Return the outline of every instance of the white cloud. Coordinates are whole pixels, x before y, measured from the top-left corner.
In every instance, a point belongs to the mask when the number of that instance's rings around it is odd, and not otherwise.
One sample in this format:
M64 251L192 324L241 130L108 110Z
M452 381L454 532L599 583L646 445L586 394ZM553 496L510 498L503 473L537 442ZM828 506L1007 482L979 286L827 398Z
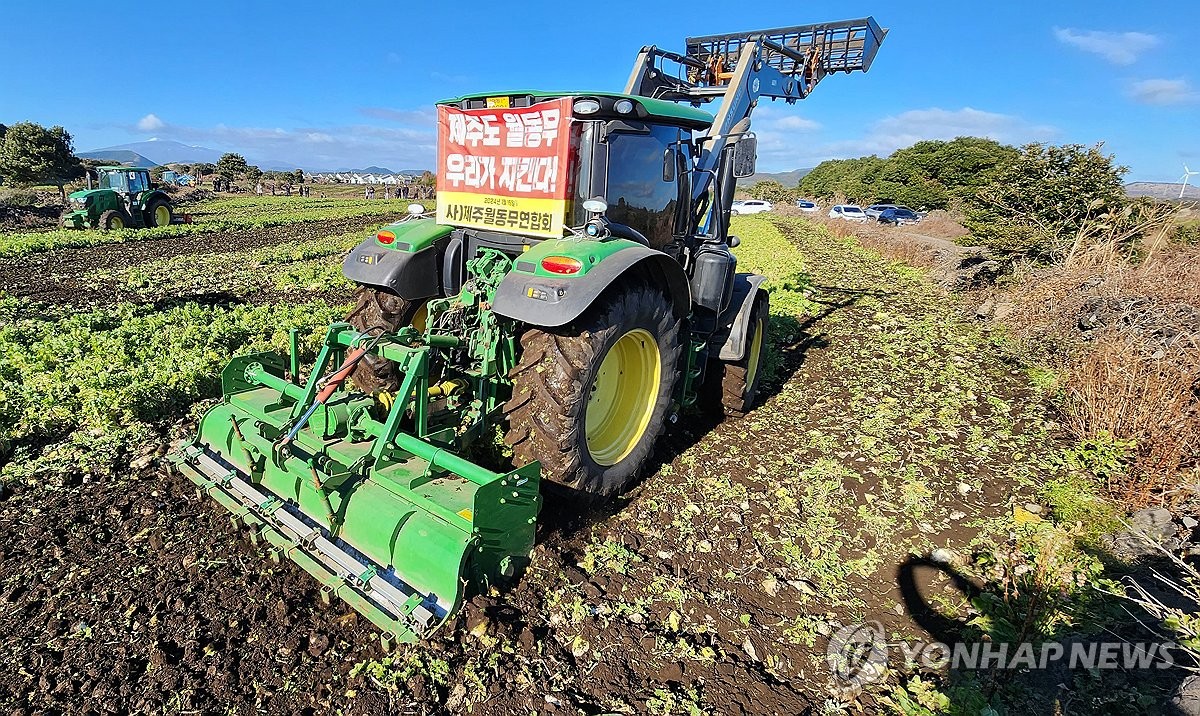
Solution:
M1186 104L1200 100L1200 94L1190 84L1186 79L1148 79L1133 83L1128 90L1129 96L1136 101L1144 104L1161 105Z
M881 118L868 126L861 136L836 140L821 140L820 135L808 134L802 136L795 132L767 132L767 142L759 132L760 171L782 171L814 166L827 159L855 157L869 155L887 156L897 150L923 140L950 140L960 136L984 137L1010 144L1020 144L1036 141L1048 141L1057 135L1057 129L1033 123L1016 116L979 110L968 107L956 110L937 108L913 110Z
M820 124L812 120L797 116L788 116L780 119L775 123L773 128L780 130L803 131L812 131L820 128Z
M146 115L139 120L136 125L139 130L146 132L152 132L157 131L165 127L165 123L158 117L152 113Z
M1054 33L1056 38L1063 43L1091 53L1098 54L1114 64L1129 65L1135 62L1141 54L1162 44L1158 36L1137 32L1111 32L1091 30L1078 30L1071 28L1055 28Z

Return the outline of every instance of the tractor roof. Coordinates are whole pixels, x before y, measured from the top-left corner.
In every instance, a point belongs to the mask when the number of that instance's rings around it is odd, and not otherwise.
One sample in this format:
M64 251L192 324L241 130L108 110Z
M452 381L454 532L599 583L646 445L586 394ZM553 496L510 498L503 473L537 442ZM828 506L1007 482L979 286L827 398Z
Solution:
M102 171L116 170L121 171L151 171L151 169L146 167L138 167L118 165L114 166L97 166L95 170Z
M609 92L552 92L525 90L514 90L501 92L475 93L447 99L437 102L437 104L459 104L465 100L501 96L529 96L536 100L566 97L622 98L631 99L642 105L652 118L687 126L694 129L707 129L715 118L709 113L686 104L640 96Z

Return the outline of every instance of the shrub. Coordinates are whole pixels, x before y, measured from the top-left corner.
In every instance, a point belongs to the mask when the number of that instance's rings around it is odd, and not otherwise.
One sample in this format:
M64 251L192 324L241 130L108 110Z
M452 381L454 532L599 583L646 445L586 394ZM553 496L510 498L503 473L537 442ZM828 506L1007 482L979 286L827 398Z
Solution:
M1090 226L1119 223L1127 203L1122 181L1127 168L1115 165L1113 156L1102 154L1100 146L1030 144L1023 147L1017 160L999 170L994 179L966 202L966 225L979 242L995 252L1005 254L1021 254L1044 260L1059 259L1069 252L1079 236Z

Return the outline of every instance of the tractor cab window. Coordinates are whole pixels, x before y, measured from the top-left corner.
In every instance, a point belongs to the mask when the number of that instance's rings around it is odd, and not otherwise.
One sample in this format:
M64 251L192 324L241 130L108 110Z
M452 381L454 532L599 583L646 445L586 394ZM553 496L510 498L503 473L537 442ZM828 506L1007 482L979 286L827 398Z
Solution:
M107 188L122 192L127 191L126 173L119 171L110 171L103 173L100 177L99 184L100 188Z
M607 217L612 221L628 225L646 236L651 246L660 249L671 241L675 230L679 177L683 172L677 172L676 181L663 182L664 155L672 145L681 140L680 128L657 125L636 126L644 131L609 131L607 138L607 189L605 197L608 204Z
M132 193L141 192L147 190L148 181L147 174L143 172L128 172L128 190Z

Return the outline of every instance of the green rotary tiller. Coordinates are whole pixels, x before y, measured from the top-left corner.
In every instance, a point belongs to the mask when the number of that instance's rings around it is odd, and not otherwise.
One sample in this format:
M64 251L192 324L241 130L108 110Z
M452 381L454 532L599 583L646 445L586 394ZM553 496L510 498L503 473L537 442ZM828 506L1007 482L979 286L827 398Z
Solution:
M173 455L176 468L232 513L233 519L273 546L273 556L294 560L323 584L323 597L335 596L349 603L384 631L384 641L412 641L428 634L457 610L467 593L516 574L527 563L533 545L539 504L539 464L534 462L500 475L459 456L467 443L482 432L495 408L494 376L511 368L513 344L495 330L493 315L473 312L480 321L468 339L407 327L389 335L359 333L346 323L332 325L304 385L287 379L300 373L297 335L293 332L289 364L275 352L237 356L221 373L223 399L203 416L196 439ZM342 385L357 363L367 357L393 362L403 379L397 391L370 396ZM459 350L479 356L480 371L431 385L430 365ZM461 295L431 304L430 319L453 307L460 315L480 298L466 288ZM479 261L504 267L508 260L496 253Z

